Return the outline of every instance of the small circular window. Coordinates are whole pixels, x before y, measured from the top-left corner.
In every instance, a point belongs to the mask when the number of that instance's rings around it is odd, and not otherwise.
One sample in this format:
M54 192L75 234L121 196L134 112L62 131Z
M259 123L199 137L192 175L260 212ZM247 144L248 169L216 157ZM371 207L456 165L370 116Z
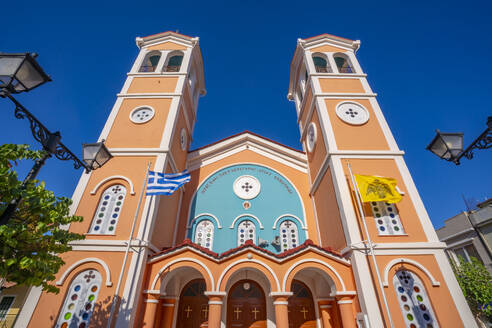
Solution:
M187 144L187 134L185 129L183 128L182 127L180 134L180 142L181 148L183 151L186 150Z
M260 192L261 187L260 183L258 179L252 176L247 175L243 175L236 179L233 185L233 191L239 198L247 200L255 198Z
M361 105L356 103L349 102L345 102L338 105L336 109L336 113L339 118L343 121L349 124L356 125L361 125L365 123L369 120L369 114L368 110Z
M138 107L133 110L130 114L130 120L135 123L139 124L148 122L149 121L153 118L154 114L154 110L152 108L148 107Z
M316 125L313 123L315 122L311 122L308 127L306 138L307 148L309 152L312 152L314 149L316 141L317 136L317 132Z

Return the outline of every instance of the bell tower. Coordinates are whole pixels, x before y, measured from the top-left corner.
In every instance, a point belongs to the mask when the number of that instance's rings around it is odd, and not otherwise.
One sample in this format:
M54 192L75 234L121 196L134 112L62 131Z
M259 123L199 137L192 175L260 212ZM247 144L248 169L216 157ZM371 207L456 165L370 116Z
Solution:
M438 239L403 158L404 152L399 149L376 99L376 95L371 89L355 55L360 46L360 42L326 34L299 40L291 65L288 98L295 103L302 143L308 158L310 193L315 209L319 239L322 247L331 246L351 260L357 287L357 293L362 313L366 315L371 327L390 327L392 321L395 327L412 326L412 320L437 317L443 326L452 326L459 322L473 322L470 312L462 309L467 309L466 303L443 251L444 246ZM370 236L366 235L351 179L349 168L356 174L396 178L398 183L397 187L404 199L395 205L382 202L363 203L363 211ZM415 273L414 281L430 272L434 280L428 281L427 292L431 300L442 305L441 296L448 295L446 308L458 309L453 316L426 303L426 311L404 313L408 307L399 299L393 287L400 283L392 277L408 276L410 271ZM376 245L374 249L377 268L368 257L368 239ZM397 268L395 263L400 263L401 267Z
M31 301L23 309L24 326L35 327L39 323L59 327L71 326L71 321L77 311L84 314L79 320L106 328L109 317L113 326L123 327L133 326L144 272L148 254L158 252L164 247L173 245L176 232L175 224L183 191L179 191L162 201L159 197L141 197L147 168L157 172L176 173L186 169L186 159L195 124L199 97L205 94L202 57L198 39L172 32L166 32L136 39L139 52L111 111L98 140L104 140L113 157L103 168L82 175L73 196L72 213L85 217L83 222L72 224L68 229L86 236L85 240L72 243L73 251L61 255L66 264L59 270L56 279L62 297L34 290L29 295ZM97 291L92 297L93 304L102 304L99 312L108 315L91 319L92 310L78 303L76 292L83 291L86 287ZM79 277L91 277L96 285L84 286L93 283ZM71 286L80 280L79 286Z

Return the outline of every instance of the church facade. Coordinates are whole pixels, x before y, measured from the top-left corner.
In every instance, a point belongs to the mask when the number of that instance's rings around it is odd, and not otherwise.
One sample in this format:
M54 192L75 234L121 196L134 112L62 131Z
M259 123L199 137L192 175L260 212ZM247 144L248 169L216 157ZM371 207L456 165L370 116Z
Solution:
M114 157L103 167L81 177L73 196L73 214L84 216L84 222L71 224L69 230L87 235L85 240L72 243L73 251L62 255L65 264L56 276L60 294L50 294L32 289L17 321L17 327L210 327L279 327L283 328L314 327L378 328L383 327L477 327L439 241L396 142L355 55L361 43L326 34L298 41L291 64L288 98L295 103L303 152L247 131L190 152L199 98L205 95L203 63L198 39L170 31L136 39L140 51L110 114L101 134ZM350 171L360 174L395 178L402 200L395 204L380 202L358 204ZM144 190L148 168L155 172L174 173L188 169L192 180L170 196L146 196Z

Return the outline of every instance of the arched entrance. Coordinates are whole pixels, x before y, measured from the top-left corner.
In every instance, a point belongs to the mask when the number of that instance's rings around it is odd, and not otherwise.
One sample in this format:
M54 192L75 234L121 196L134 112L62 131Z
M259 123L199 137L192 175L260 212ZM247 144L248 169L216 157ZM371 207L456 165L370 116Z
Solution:
M289 328L316 328L316 317L314 304L312 295L309 289L306 285L301 282L297 280L293 280L291 290L293 292L293 296L290 297L288 301L288 308Z
M240 280L232 286L228 295L227 306L227 328L266 328L266 306L264 293L261 287L255 282L251 280Z
M176 328L193 328L206 327L208 318L208 299L204 294L206 287L205 281L202 279L195 279L186 284L181 293L179 300Z

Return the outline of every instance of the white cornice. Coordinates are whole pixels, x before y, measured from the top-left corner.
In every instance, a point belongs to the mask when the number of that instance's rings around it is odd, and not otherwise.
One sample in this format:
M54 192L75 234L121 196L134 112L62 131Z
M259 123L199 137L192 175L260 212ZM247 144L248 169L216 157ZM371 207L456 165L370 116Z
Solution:
M139 48L143 48L149 46L165 42L171 41L188 47L192 47L198 43L199 38L190 37L174 32L169 31L165 32L152 35L145 37L136 37L136 44Z
M188 167L190 171L212 163L240 151L248 149L282 163L293 167L303 172L307 172L307 159L305 154L247 132L241 134L218 142L209 146L191 152L188 156Z

